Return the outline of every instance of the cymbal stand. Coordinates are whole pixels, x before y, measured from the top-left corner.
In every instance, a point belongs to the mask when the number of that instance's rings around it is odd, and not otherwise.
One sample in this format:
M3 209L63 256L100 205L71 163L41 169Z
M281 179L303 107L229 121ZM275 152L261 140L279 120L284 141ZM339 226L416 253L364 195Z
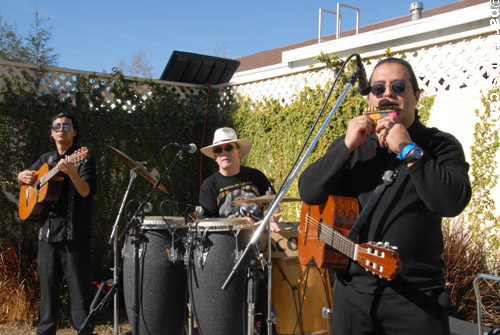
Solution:
M272 202L262 222L255 231L250 241L247 245L242 255L234 266L225 282L221 288L223 290L227 287L244 257L251 247L258 241L262 232L266 227L268 230L268 310L267 327L268 331L268 335L272 335L272 322L271 315L272 311L271 292L272 277L271 244L270 218L278 206L281 200L295 178L322 134L351 87L357 80L359 73L359 67L351 76L348 83L341 94L312 141L281 190L276 196Z
M177 153L174 158L161 177L157 181L153 188L143 202L138 208L123 230L118 239L118 240L122 241L134 222L134 220L143 210L146 205L151 199L155 191L157 190L161 183L166 177L172 168L178 160L182 160L183 149L180 149Z
M119 291L118 287L119 279L119 265L118 248L117 233L116 235L118 224L123 212L125 203L129 193L132 183L137 176L137 175L132 168L130 171L130 180L120 207L119 212L113 227L109 242L109 244L113 243L114 258L113 273L113 286L115 287L114 302L114 319L113 317L114 324L113 331L113 335L119 335L118 329L119 315Z

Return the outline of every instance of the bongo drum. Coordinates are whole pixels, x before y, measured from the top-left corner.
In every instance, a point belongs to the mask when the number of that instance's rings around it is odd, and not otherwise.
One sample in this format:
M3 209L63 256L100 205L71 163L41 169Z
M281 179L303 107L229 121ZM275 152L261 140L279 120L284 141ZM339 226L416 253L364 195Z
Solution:
M137 305L139 312L139 326L138 333L135 323L135 250L134 241L135 237L133 233L127 237L124 252L123 277L124 295L127 314L133 329L133 333L137 335L155 335L159 334L174 335L183 335L184 323L186 318L187 282L186 272L183 259L184 255L183 239L187 233L187 227L184 223L184 218L178 217L146 216L140 228L143 234L139 252L139 301Z
M244 218L218 218L201 220L189 228L193 239L192 257L189 270L189 293L197 327L201 334L206 335L245 335L246 295L246 273L249 260L255 256L251 252L247 254L236 271L229 285L224 291L221 288L251 238L253 225Z

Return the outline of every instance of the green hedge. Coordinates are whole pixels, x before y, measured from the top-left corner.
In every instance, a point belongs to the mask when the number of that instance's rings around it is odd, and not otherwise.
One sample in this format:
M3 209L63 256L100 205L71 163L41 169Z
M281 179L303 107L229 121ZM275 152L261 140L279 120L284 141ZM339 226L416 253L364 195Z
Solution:
M1 89L0 114L0 181L4 191L0 195L0 235L21 243L23 250L36 256L36 237L37 223L19 223L16 202L6 193L11 193L17 198L19 190L16 179L17 172L30 166L42 153L54 149L49 140L48 126L51 117L59 112L68 111L75 115L79 121L81 134L80 145L87 146L97 162L98 191L95 198L92 246L94 277L106 278L113 261L113 250L108 241L129 181L129 168L105 146L112 146L138 161L147 161L149 170L155 169L162 175L177 151L172 148L162 151L164 145L171 142L194 143L199 147L210 144L215 129L222 126L234 126L240 138L253 140L253 150L244 159L243 164L261 169L278 189L289 170L326 99L331 84L305 89L297 94L289 106L274 100L254 102L247 98L233 96L229 90L215 90L207 86L185 92L186 98L180 98L170 87L149 82L142 83L151 93L146 100L135 92L135 83L116 74L110 92L118 103L112 108L102 96L106 87L98 85L99 79L81 78L74 93L61 100L59 93L39 94L37 84L41 79L29 77L25 72L24 78L3 79L7 84ZM153 197L154 210L150 215L180 215L173 206L166 204L166 200L174 200L197 205L200 182L217 169L214 161L197 153L193 155L185 153L182 161L178 161L164 182L170 194L166 195L158 190ZM304 167L321 156L332 141L345 131L349 119L361 114L367 102L352 88L309 157ZM152 189L152 185L138 175L132 186L125 212L120 224L120 232L129 217ZM298 221L301 203L282 203L283 221ZM325 113L315 129L314 135L335 103L347 80L343 74L325 109ZM297 179L285 195L297 197ZM133 112L128 112L130 105L136 106ZM423 109L430 109L431 103Z
M193 94L186 92L186 98L181 98L168 87L152 83L140 83L152 93L145 100L134 91L134 83L117 74L110 92L118 103L112 108L103 98L106 87L97 85L98 79L80 79L75 92L62 100L58 92L39 94L37 86L41 77L32 77L25 73L22 78L17 77L13 79L3 78L6 84L1 90L0 113L0 181L4 192L0 192L0 235L14 241L19 241L23 251L36 256L36 234L38 222L19 222L15 200L8 193L18 196L19 188L16 178L18 172L29 167L42 153L54 149L49 139L48 127L52 116L63 111L73 113L79 122L81 138L79 144L88 147L92 155L96 158L98 190L95 196L93 221L92 250L94 277L110 278L109 268L113 263L113 250L108 241L129 181L130 169L109 150L108 145L120 150L136 161L147 161L148 170L156 169L161 176L177 153L176 149L170 147L161 152L166 143L194 143L200 147L203 133L207 133L205 143L212 140L214 129L223 125L231 124L230 116L234 105L230 95L225 104L220 104L220 91L201 87ZM180 215L172 205L166 204L166 199L197 204L200 180L213 172L216 167L212 159L202 158L199 152L192 155L185 152L163 183L169 192L169 196L157 190L153 198L154 211L149 215ZM124 227L126 220L151 191L153 185L138 175L132 185L120 228ZM123 105L135 105L133 112L128 112Z

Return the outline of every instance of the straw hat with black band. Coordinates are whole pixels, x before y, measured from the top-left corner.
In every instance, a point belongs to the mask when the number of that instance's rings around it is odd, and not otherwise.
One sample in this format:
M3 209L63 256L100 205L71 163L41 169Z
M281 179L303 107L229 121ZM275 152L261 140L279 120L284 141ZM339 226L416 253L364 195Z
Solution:
M241 151L241 158L247 155L250 151L252 146L252 141L245 139L238 139L237 135L234 129L228 127L224 127L216 130L214 134L213 144L209 146L203 147L200 151L205 155L210 158L215 159L213 151L215 147L231 143L236 143Z

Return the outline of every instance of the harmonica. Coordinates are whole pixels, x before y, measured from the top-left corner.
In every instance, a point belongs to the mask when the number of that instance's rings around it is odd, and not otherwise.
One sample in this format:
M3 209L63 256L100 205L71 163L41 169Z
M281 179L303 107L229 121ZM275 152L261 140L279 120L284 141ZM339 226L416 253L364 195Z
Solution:
M363 114L368 116L376 122L378 123L379 120L385 117L389 116L393 116L397 117L398 115L397 109L400 107L397 105L384 105L386 106L370 107L366 107L364 112Z

